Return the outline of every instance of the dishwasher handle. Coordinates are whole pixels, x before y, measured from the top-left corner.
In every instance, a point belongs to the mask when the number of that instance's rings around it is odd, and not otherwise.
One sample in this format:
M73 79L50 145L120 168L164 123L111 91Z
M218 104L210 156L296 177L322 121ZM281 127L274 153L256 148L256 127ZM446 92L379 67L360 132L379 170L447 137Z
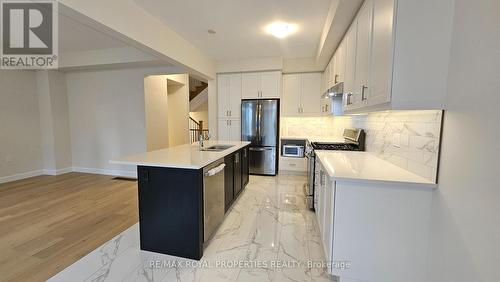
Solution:
M225 166L226 166L225 163L223 163L218 166L214 168L207 171L204 175L208 177L213 176L219 173L224 170Z

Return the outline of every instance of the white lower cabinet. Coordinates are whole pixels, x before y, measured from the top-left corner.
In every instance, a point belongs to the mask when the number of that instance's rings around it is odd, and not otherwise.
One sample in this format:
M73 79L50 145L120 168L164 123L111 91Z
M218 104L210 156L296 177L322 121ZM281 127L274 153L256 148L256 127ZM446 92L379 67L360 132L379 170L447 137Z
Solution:
M287 171L306 172L307 170L307 159L305 158L282 157L281 157L279 159L280 163L279 164L279 170L282 171Z
M326 261L328 262L332 261L333 230L334 226L334 201L335 189L334 185L327 175L327 174L320 162L316 162L316 167L319 172L317 176L318 181L315 182L315 186L317 199L317 205L316 214L324 251Z
M218 124L218 135L217 139L219 140L236 141L240 141L241 139L241 123L239 119L219 119Z
M317 175L315 189L316 214L325 254L326 261L331 266L328 270L330 274L340 277L340 281L368 281L377 282L394 281L417 282L426 281L425 272L427 252L430 214L433 190L409 184L355 180L342 180L332 181L319 160L316 164Z

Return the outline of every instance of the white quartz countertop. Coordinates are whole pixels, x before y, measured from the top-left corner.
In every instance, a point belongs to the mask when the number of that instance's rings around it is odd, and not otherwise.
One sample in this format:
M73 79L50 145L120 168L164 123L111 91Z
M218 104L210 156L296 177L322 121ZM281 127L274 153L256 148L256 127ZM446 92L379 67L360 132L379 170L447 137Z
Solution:
M211 141L205 141L204 146L206 148L215 145L233 145L233 147L219 152L211 151L200 151L198 143L186 144L159 150L123 157L109 161L113 164L162 167L175 168L196 169L200 169L211 163L228 155L250 144L250 142L238 141L224 141L215 140Z
M338 151L315 151L317 157L327 172L331 179L336 181L343 180L355 180L387 182L410 184L415 184L431 188L436 188L436 184L418 175L397 166L370 153L364 152Z

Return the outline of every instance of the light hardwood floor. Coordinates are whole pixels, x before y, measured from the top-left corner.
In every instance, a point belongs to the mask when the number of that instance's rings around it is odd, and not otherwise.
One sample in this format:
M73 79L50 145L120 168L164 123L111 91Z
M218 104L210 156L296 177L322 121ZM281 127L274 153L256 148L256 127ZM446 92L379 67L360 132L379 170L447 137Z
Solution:
M138 222L137 185L136 181L114 179L110 176L76 173L70 173L58 176L41 176L10 183L0 184L0 281L44 281L54 275L124 230Z

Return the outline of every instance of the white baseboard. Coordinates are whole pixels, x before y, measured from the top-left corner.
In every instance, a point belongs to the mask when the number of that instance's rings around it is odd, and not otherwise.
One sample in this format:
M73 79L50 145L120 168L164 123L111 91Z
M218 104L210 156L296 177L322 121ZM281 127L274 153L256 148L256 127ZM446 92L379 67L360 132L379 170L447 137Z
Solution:
M137 178L137 171L133 171L115 170L102 169L90 168L76 167L72 168L74 172L88 173L106 175L116 176L120 177Z
M0 183L4 183L9 182L20 180L27 178L43 175L43 171L41 170L35 170L37 171L33 171L17 174L8 176L0 177Z
M69 168L57 169L45 169L41 172L43 172L43 175L59 175L71 172L73 171L73 168L71 167L67 167Z
M66 168L54 170L39 170L22 173L8 176L0 177L0 184L3 183L11 182L24 179L42 175L49 175L53 176L60 175L65 173L74 172L88 173L106 175L121 177L132 178L137 178L137 172L135 171L114 170L100 169L93 168L73 167Z

